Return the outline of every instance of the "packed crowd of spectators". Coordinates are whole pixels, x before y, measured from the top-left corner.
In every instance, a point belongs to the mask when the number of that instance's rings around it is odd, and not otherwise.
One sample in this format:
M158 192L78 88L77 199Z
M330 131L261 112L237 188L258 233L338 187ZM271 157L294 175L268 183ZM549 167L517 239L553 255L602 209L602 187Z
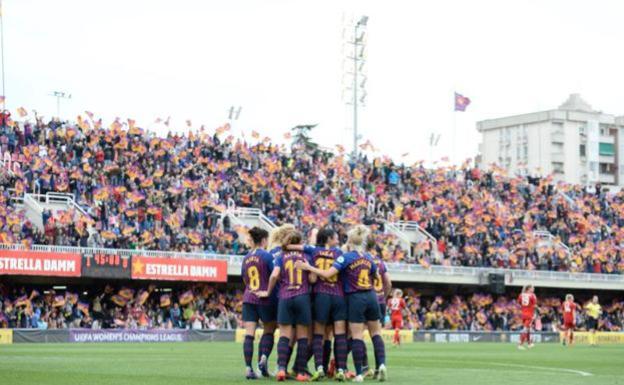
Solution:
M211 285L195 285L178 289L162 288L152 285L137 290L127 287L115 287L108 285L97 289L89 288L81 288L56 290L52 287L47 288L5 287L0 284L0 327L52 329L77 328L112 329L120 328L131 329L165 329L178 328L201 329L234 329L239 326L242 307L242 292L238 290L229 290Z
M477 293L470 295L440 296L422 296L416 290L408 289L405 297L408 310L407 328L418 330L453 330L476 331L505 331L522 329L521 310L516 296L493 296L489 294ZM534 326L536 330L547 331L557 331L561 330L562 315L561 310L562 298L538 296L537 312ZM603 305L603 313L599 320L599 329L606 331L622 331L624 326L624 301L617 299ZM586 313L582 309L585 303L578 301L580 308L576 313L576 324L579 329L586 330Z
M621 249L624 236L624 194L553 183L550 177L540 178L511 177L495 167L487 171L473 168L468 161L459 167L451 166L428 169L418 163L409 167L395 163L387 157L351 159L339 145L335 152L294 147L289 151L265 139L246 142L231 136L227 125L210 132L202 128L184 135L175 134L159 137L136 126L132 120L123 123L118 120L105 129L92 115L73 123L37 119L18 123L3 124L0 145L21 167L13 174L6 172L0 176L3 193L0 197L0 243L45 244L242 254L247 250L237 228L222 212L231 206L259 208L277 224L290 223L305 231L317 226L332 225L344 238L345 228L360 222L371 225L378 237L379 252L385 260L459 266L478 266L602 273L621 273L624 269L624 256ZM90 216L84 216L72 211L44 213L44 232L38 231L14 205L10 198L25 192L68 192ZM410 250L404 249L397 238L383 232L386 221L415 221L438 241L413 244ZM537 230L549 231L555 238L543 237Z
M197 284L171 289L164 285L151 285L139 288L104 286L100 288L71 288L55 290L51 287L0 286L0 327L49 329L80 328L170 329L175 328L202 329L234 329L241 326L242 294L241 289L205 284ZM444 296L425 296L412 289L406 289L405 296L407 307L405 328L416 330L508 331L521 329L520 309L515 298L503 296L497 297L487 294ZM560 329L561 311L561 299L553 297L539 298L535 329L545 331L556 331ZM624 301L613 300L610 304L603 304L603 313L599 322L599 330L622 331L624 324ZM582 330L585 326L585 312L577 311L577 324Z

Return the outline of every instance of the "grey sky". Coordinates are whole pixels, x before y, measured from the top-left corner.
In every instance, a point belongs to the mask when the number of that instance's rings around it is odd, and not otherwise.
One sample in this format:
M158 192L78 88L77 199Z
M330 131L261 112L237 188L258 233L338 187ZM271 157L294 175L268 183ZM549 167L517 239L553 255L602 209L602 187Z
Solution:
M624 31L621 24L624 6L620 1L303 1L289 0L169 1L3 0L7 102L12 111L21 106L50 116L55 110L55 100L48 95L56 89L71 92L74 98L63 105L62 115L69 118L87 109L107 119L117 116L135 118L140 126L149 126L156 117L170 117L182 129L187 118L212 130L225 121L230 104L244 106L237 128L279 138L293 125L312 122L321 124L313 136L327 146L340 143L351 149L349 116L342 102L342 15L368 15L368 102L360 116L362 137L369 140L384 153L401 160L401 153L410 152L407 162L429 158L428 136L433 130L442 134L442 140L432 157L452 156L453 94L455 90L473 99L466 113L457 113L457 158L476 155L479 138L474 126L477 120L556 107L572 92L579 92L595 108L616 114L624 114L624 80L622 73Z

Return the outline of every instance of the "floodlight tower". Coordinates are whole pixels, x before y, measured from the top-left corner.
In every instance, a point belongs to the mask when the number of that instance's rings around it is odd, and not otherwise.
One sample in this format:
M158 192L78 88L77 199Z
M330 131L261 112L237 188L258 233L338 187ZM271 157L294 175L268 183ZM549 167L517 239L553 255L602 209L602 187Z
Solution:
M366 32L368 16L362 16L359 20L353 24L353 35L347 34L347 44L352 46L352 52L347 54L346 60L352 61L353 68L351 72L346 70L346 75L352 75L352 82L351 86L346 88L352 92L352 97L346 103L353 106L353 118L352 122L353 128L353 157L357 159L358 151L358 142L359 138L358 129L358 108L361 104L363 107L367 94L365 88L367 77L364 71L366 42ZM358 88L362 92L358 93Z
M53 91L51 95L50 96L56 97L57 107L57 116L60 120L60 100L63 99L71 99L72 95L66 92L58 91Z

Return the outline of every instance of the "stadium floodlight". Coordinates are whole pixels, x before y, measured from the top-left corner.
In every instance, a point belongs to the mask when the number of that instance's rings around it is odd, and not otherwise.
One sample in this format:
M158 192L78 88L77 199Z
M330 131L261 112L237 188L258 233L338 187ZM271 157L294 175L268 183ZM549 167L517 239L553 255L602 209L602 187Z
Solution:
M229 110L228 116L228 120L237 120L239 119L242 108L242 106L238 106L238 108L237 108L233 105L232 105Z
M344 91L350 91L352 94L350 99L346 104L352 106L353 110L353 157L356 158L358 154L358 142L359 138L358 131L358 105L364 105L367 94L365 88L367 78L363 71L364 67L366 52L366 29L368 21L368 16L362 15L359 20L349 26L348 29L353 28L353 34L345 34L348 40L346 44L352 46L353 51L348 53L346 57L347 62L352 60L353 69L345 71L347 75L351 76L352 83L349 87L345 87ZM358 77L364 77L360 84L358 81ZM362 95L358 96L359 91Z
M56 102L57 106L56 116L60 119L60 103L61 99L71 99L72 95L69 93L62 91L54 91L49 95L56 98Z

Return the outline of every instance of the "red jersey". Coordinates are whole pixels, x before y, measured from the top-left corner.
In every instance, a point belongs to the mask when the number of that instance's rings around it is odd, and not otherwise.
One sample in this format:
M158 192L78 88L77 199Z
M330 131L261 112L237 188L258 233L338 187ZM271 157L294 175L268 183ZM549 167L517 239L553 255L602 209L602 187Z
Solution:
M402 318L402 310L406 308L406 304L403 298L391 298L388 303L388 306L391 312L391 317L394 318Z
M563 317L565 323L570 323L574 322L575 319L576 305L573 301L564 301L562 305L562 309Z
M521 293L517 300L521 307L522 311L522 319L532 319L534 315L535 308L537 300L534 293Z

